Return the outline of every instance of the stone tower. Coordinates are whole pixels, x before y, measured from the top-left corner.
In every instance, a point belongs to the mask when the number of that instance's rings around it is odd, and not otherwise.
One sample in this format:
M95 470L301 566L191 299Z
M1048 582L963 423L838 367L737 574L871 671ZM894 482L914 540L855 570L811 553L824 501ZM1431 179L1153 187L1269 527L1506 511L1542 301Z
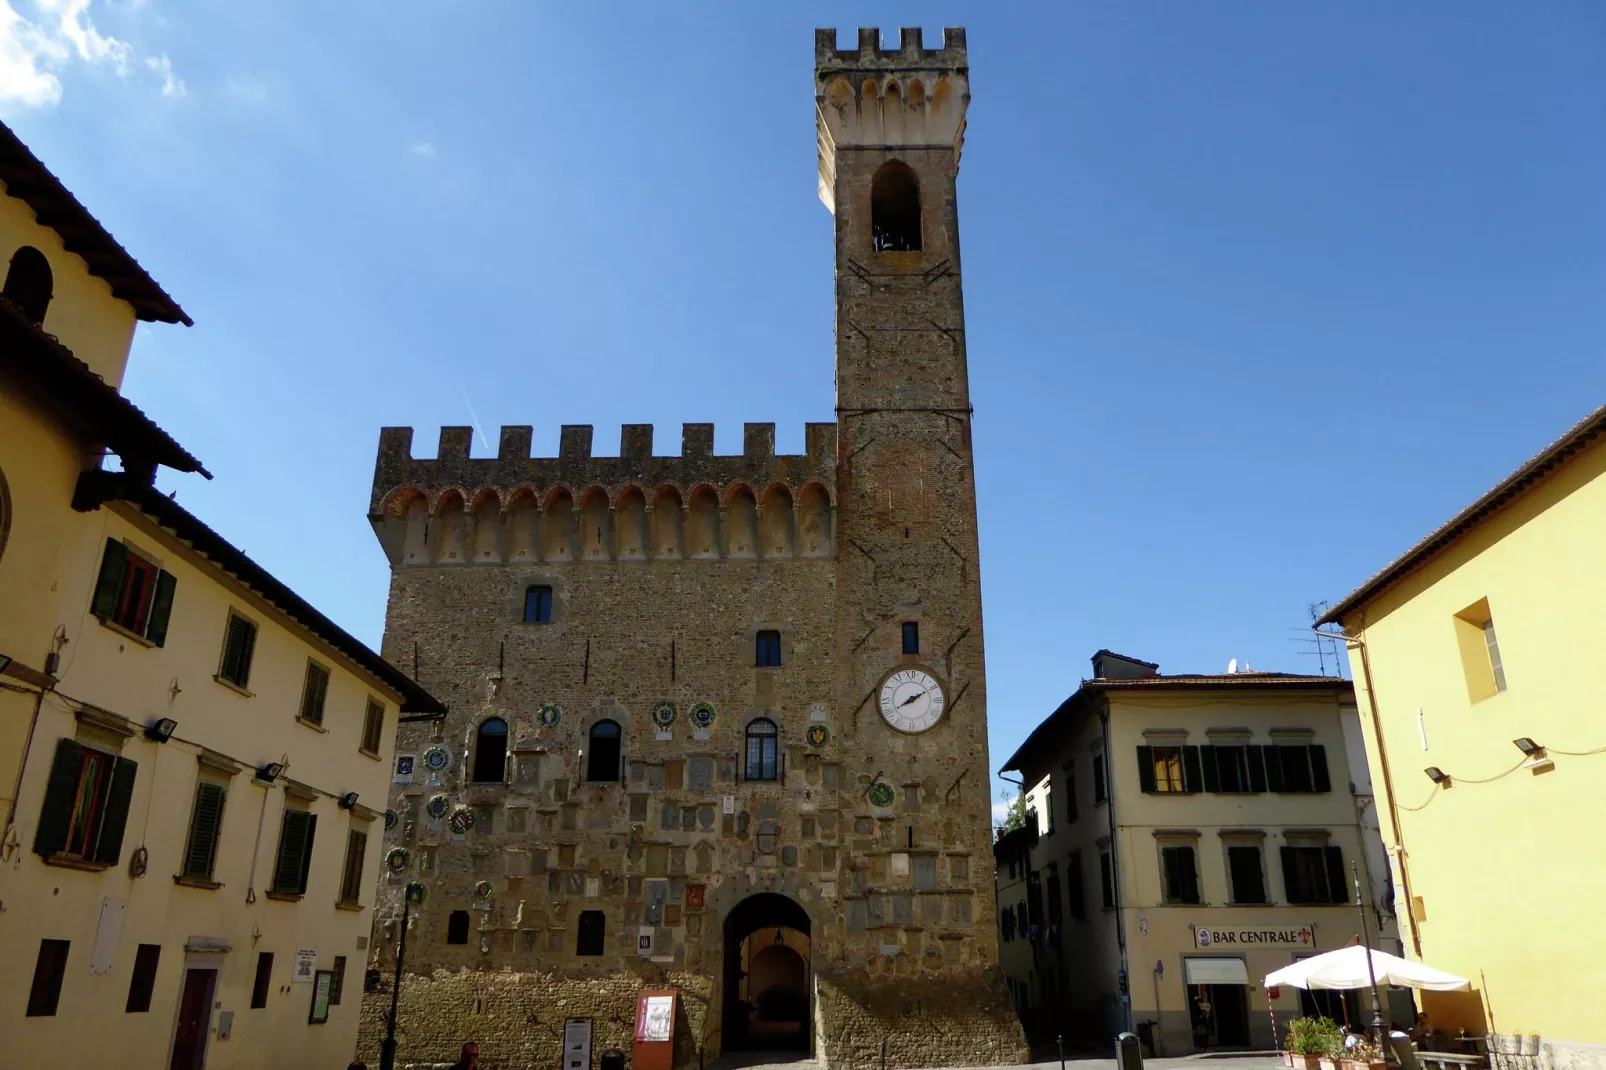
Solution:
M1025 1049L997 964L975 504L954 189L969 83L963 31L947 30L943 49L925 50L918 30L903 30L900 49L882 52L876 31L860 31L859 49L839 52L832 30L815 40L821 198L835 212L838 424L808 424L804 455L776 456L773 424L747 424L741 456L714 456L711 425L685 424L679 456L654 456L651 426L625 426L618 458L592 456L590 427L563 427L558 458L531 458L531 428L504 426L497 458L469 458L470 429L444 427L435 459L413 459L411 428L383 430L369 514L393 568L384 651L452 707L445 719L402 726L371 967L392 969L402 887L416 879L428 889L410 930L401 1005L402 1061L448 1060L466 1035L497 1065L550 1064L567 1017L592 1018L594 1051L629 1047L638 991L672 985L681 995L677 1058L780 1043L814 1051L832 1065L893 1066L1013 1062ZM390 993L386 981L365 1000L363 1054L376 1052Z

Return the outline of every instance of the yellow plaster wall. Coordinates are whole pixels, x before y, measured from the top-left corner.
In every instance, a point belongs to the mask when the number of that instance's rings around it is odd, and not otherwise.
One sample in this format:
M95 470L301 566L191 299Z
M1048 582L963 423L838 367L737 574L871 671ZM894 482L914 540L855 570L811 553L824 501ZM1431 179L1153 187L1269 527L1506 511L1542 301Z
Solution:
M1597 821L1606 803L1606 753L1574 758L1557 752L1605 749L1606 631L1600 616L1606 597L1602 534L1606 525L1606 447L1597 444L1367 608L1344 619L1345 630L1364 639L1397 802L1411 892L1422 899L1421 956L1428 964L1471 978L1489 1015L1481 1022L1476 1001L1427 997L1429 1012L1445 1027L1540 1035L1546 1042L1606 1044L1606 1022L1599 1010L1606 933L1598 902L1606 867ZM1487 598L1505 665L1507 691L1472 702L1455 629L1455 613ZM1351 650L1370 763L1379 770L1381 757L1360 650ZM1556 769L1538 775L1515 767L1523 757L1510 741L1525 735L1550 748ZM1437 765L1456 781L1449 790L1437 791L1422 771ZM1384 839L1397 842L1385 809Z
M276 613L124 505L88 513L59 574L63 620L70 640L63 653L59 694L46 698L19 800L16 840L0 867L0 945L14 950L0 959L0 1018L7 1022L5 1057L18 1065L97 1064L108 1051L121 1051L119 1066L166 1067L188 942L205 937L228 944L215 1002L235 1014L232 1039L210 1041L207 1067L260 1066L266 1050L287 1066L343 1066L355 1048L371 910L381 863L383 821L369 823L361 911L335 909L348 829L364 824L331 796L356 790L367 807L384 808L399 696L382 692L328 651L280 623ZM123 743L122 755L140 762L120 865L98 873L48 866L30 849L57 740L78 730L71 698L147 723L165 715L179 722L175 739L162 746L135 735ZM102 624L87 611L106 536L127 540L178 578L166 647L151 648ZM307 895L296 904L266 898L285 800L282 784L268 789L253 782L249 766L288 757L288 776L323 793L311 806L319 821ZM214 878L224 887L209 891L176 885L203 745L248 767L231 779ZM72 940L59 1013L53 1018L23 1017L39 940L45 937ZM323 1026L307 1024L311 985L289 983L294 951L316 949L318 969L330 968L336 954L347 957L344 999ZM248 697L214 681L230 607L255 619L260 626ZM150 1012L123 1013L137 943L160 943L163 950ZM333 669L321 733L296 721L307 657L314 654ZM92 975L87 967L104 898L128 904L110 974ZM357 750L367 695L384 698L387 714L377 759ZM276 953L269 1007L253 1011L248 1005L258 951ZM148 872L137 879L129 874L129 858L141 844L149 849Z
M66 250L55 231L38 223L31 208L19 198L0 195L0 282L16 250L24 245L36 247L48 259L53 275L53 296L42 325L104 379L115 386L121 384L137 321L134 308L113 295L109 283L89 273L86 262Z

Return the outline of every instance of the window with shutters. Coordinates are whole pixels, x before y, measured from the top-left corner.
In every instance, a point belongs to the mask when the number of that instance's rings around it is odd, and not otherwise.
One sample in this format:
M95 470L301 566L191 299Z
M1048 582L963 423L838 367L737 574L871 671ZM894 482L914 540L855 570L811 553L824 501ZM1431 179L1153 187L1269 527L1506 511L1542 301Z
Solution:
M1266 789L1272 792L1288 794L1325 793L1331 791L1330 777L1323 746L1314 744L1271 744L1260 749L1265 770Z
M1072 851L1068 857L1066 873L1069 912L1072 919L1083 919L1086 915L1084 880L1081 855L1080 851Z
M1326 845L1295 845L1280 847L1286 899L1289 903L1297 905L1326 904L1341 904L1349 901L1341 847Z
M1196 905L1201 903L1195 849L1193 845L1169 844L1160 847L1163 882L1163 900L1169 904L1185 904Z
M1108 848L1100 851L1100 868L1102 907L1106 910L1115 909L1116 901L1115 879L1112 856Z
M347 956L335 956L333 962L332 976L329 995L329 1005L339 1005L343 994L343 986L347 963Z
M217 676L218 680L243 690L248 686L258 626L242 616L231 612L227 621L223 651Z
M382 746L385 705L377 699L370 698L366 705L360 745L360 751L376 758Z
M447 944L452 945L464 945L468 943L470 924L469 911L459 910L450 912L448 919Z
M500 718L492 717L481 723L476 733L472 777L473 781L481 783L504 783L507 775L508 723Z
M161 947L157 944L139 944L137 947L127 1000L125 1006L125 1013L144 1013L149 1011L160 957Z
M1249 793L1253 791L1249 770L1249 748L1244 745L1216 745L1201 747L1201 753L1205 791L1232 794Z
M1052 783L1045 781L1042 787L1042 808L1043 822L1041 833L1045 835L1054 833L1055 827L1054 809L1052 803Z
M599 956L605 954L606 916L603 911L582 911L579 916L577 930L576 954L580 956Z
M1230 902L1237 904L1267 904L1267 899L1261 846L1257 843L1229 843L1226 847L1229 881Z
M1067 821L1073 823L1078 820L1078 809L1076 789L1076 775L1074 769L1068 769L1065 773L1065 788L1064 793L1066 804L1066 811Z
M746 758L744 770L744 779L750 781L775 781L779 779L778 730L774 722L760 717L749 723L746 729Z
M310 659L307 664L299 715L300 720L316 726L323 726L325 705L331 674L328 668Z
M553 591L550 586L540 585L526 588L523 616L523 623L550 623L552 619L553 599Z
M65 974L70 941L55 939L41 939L26 1011L27 1017L56 1015Z
M343 868L339 903L343 906L358 906L362 889L362 881L367 839L367 833L353 829L348 832L348 840Z
M221 831L227 789L220 785L203 780L197 786L180 876L185 881L221 887L213 882L213 873Z
M1184 749L1197 751L1197 748L1185 748L1181 746L1139 746L1137 750L1141 791L1150 794L1181 794L1189 790L1184 775Z
M266 1007L271 985L272 968L274 957L273 952L259 952L257 957L250 1004L250 1009L261 1009Z
M1104 752L1100 750L1093 753L1092 757L1094 805L1105 803L1108 799L1107 769Z
M300 810L288 809L284 811L275 859L270 895L281 897L299 897L305 894L313 851L317 818L314 814Z
M58 742L35 837L34 850L47 860L59 859L105 866L116 865L119 859L138 763L81 745L75 740L64 738Z
M164 646L171 614L176 586L176 578L117 539L107 539L91 605L92 614L108 625L158 647Z
M31 246L22 246L14 254L9 266L0 295L12 303L32 324L41 325L53 296L53 273L47 258L40 250Z

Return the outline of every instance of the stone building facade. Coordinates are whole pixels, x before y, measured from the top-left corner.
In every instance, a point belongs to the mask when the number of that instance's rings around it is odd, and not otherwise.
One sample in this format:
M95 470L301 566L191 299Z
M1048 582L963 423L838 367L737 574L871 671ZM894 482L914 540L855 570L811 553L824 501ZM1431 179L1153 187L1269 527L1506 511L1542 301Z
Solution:
M383 1034L403 886L416 879L428 889L410 927L398 1019L402 1064L448 1059L472 1037L491 1066L553 1065L566 1018L592 1018L594 1052L630 1047L637 990L667 984L680 990L679 1061L766 1043L794 1043L840 1066L1010 1063L1024 1056L1022 1035L997 967L981 604L955 184L969 93L964 31L949 29L939 50L906 28L896 50L881 50L878 31L861 29L857 49L839 51L834 30L816 38L820 195L836 219L837 422L808 425L803 455L775 455L773 424L747 424L742 456L714 456L712 425L685 425L679 456L654 456L651 426L625 426L618 458L592 456L590 427L564 427L558 458L531 458L531 429L503 427L497 458L469 458L470 428L443 428L435 459L413 459L411 429L383 430L369 515L394 569L383 652L450 705L447 718L402 726L361 1055L373 1058Z

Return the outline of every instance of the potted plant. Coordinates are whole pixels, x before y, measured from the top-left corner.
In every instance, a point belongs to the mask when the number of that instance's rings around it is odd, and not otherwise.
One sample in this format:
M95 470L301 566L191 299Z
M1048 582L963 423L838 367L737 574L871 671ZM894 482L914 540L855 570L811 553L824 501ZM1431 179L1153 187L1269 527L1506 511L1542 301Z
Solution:
M1340 1061L1340 1070L1386 1070L1386 1058L1379 1044L1369 1041L1363 1041L1345 1052Z
M1302 1070L1322 1070L1323 1057L1332 1060L1342 1049L1342 1033L1336 1023L1325 1017L1306 1018L1302 1017L1289 1022L1287 1030L1287 1049L1291 1065Z

